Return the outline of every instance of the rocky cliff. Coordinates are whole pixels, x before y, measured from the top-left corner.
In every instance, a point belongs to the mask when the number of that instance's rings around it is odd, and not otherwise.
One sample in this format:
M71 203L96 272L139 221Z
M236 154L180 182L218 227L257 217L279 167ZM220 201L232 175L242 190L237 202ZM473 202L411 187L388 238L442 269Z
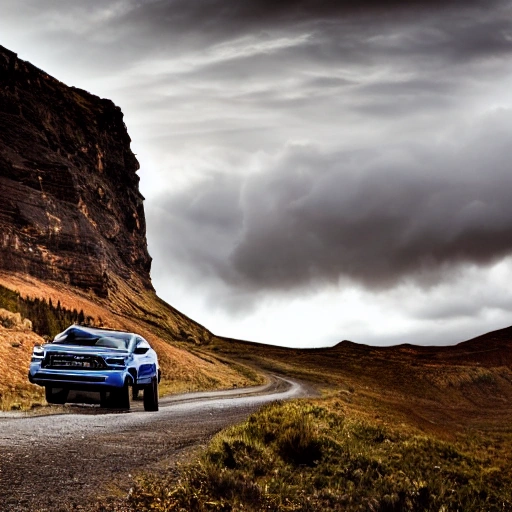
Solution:
M150 275L151 259L147 251L143 198L138 187L138 163L130 148L130 141L120 108L110 101L65 85L29 63L19 59L16 54L0 46L0 270L27 274L43 280L60 281L106 298L119 278L125 281L135 278L144 289L152 290Z

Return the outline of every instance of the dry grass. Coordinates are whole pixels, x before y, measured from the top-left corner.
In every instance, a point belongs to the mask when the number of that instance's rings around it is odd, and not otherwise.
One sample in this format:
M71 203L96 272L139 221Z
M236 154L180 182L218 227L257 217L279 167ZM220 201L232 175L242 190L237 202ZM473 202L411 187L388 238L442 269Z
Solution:
M359 416L335 398L269 405L253 415L244 423L226 430L215 437L200 459L183 468L178 481L167 475L154 475L143 478L131 493L129 502L134 510L181 511L255 511L371 511L375 512L436 511L503 511L512 508L512 458L510 449L497 449L491 438L466 438L447 442L409 428L384 427Z
M0 376L0 410L25 409L35 404L42 404L44 400L43 388L30 384L27 378L29 363L34 345L42 343L42 338L30 331L22 331L0 327Z
M48 302L51 299L56 305L59 300L62 307L71 310L75 309L79 311L83 309L89 315L97 319L106 316L112 328L120 327L114 316L108 314L104 303L91 293L89 294L56 282L52 283L41 281L31 276L25 275L0 272L0 285L15 291L19 292L22 297L37 298L44 299Z
M55 305L59 300L63 308L83 310L85 315L93 318L95 323L110 328L136 332L147 338L157 351L163 376L161 388L161 394L238 387L261 383L264 379L261 375L241 365L227 365L225 358L219 358L212 354L193 354L186 348L210 341L211 333L161 301L153 292L137 290L135 279L132 287L120 280L115 283L117 292L108 299L102 299L58 282L42 282L30 276L0 273L0 284L18 293L23 297L51 300ZM6 410L19 405L25 408L42 401L42 388L29 384L27 378L30 356L34 343L43 343L43 339L31 332L19 333L6 331L1 335L0 362L0 391L2 395L0 409Z
M512 423L512 330L501 333L500 345L496 345L494 332L479 342L444 348L400 347L378 348L345 342L331 349L315 350L296 350L220 339L216 339L208 349L220 356L225 355L270 371L280 372L313 382L328 396L338 397L355 411L370 418L378 417L393 425L406 424L447 439L452 438L459 432L476 431L482 428L491 429L509 428ZM483 351L493 345L493 352Z

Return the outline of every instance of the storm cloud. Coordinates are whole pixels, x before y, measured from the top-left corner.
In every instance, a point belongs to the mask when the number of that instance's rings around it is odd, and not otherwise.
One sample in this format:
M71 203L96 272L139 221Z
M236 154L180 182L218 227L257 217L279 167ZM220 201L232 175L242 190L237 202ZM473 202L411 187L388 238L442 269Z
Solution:
M487 116L465 134L458 130L436 145L426 144L391 146L371 151L324 153L311 146L289 146L263 169L248 177L215 177L174 197L168 194L158 201L158 214L150 223L170 234L168 240L161 239L161 251L180 259L204 277L214 273L236 287L279 289L287 290L346 278L369 288L394 286L405 280L414 280L423 285L430 285L456 266L466 264L487 265L512 253L512 204L509 197L512 186L512 178L507 157L512 141L512 111L504 110Z

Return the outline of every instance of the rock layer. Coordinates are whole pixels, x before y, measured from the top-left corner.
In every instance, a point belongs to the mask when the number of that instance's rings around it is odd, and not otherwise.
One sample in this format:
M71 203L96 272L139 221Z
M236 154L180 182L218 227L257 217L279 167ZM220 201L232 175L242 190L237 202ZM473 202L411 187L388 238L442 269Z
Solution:
M137 172L139 164L130 148L130 141L120 108L110 101L64 84L29 63L19 59L16 54L0 46L0 270L26 273L45 280L56 280L94 292L100 296L107 297L116 276L127 280L135 277L144 288L152 290L150 275L151 259L147 251L145 216Z

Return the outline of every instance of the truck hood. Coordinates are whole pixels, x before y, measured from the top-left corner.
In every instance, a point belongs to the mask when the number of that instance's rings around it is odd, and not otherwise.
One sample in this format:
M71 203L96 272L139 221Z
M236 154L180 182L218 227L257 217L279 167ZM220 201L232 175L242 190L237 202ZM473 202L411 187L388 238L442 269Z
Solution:
M118 349L107 347L78 345L72 344L56 344L51 343L42 345L42 347L46 353L50 352L53 353L68 354L70 353L84 355L117 356L124 356L129 354L129 351L125 349Z

